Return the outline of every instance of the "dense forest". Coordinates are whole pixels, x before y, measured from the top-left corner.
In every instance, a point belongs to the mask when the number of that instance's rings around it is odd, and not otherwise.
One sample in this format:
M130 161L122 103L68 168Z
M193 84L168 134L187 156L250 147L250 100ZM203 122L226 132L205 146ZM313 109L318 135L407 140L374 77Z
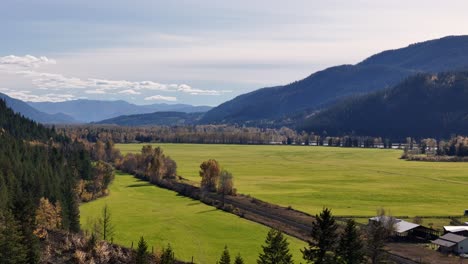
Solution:
M92 175L92 168L89 154L85 149L83 144L68 139L55 133L53 129L46 128L15 113L7 107L5 102L0 99L0 242L0 259L5 263L37 263L39 256L39 239L37 235L39 226L47 224L38 216L44 208L52 208L54 212L54 228L75 232L80 230L78 205L79 201L74 191L77 181L81 179L90 179ZM47 205L40 208L40 204Z
M367 95L351 98L311 117L300 127L305 130L321 133L325 131L330 134L337 135L346 135L353 134L360 135L379 136L401 141L406 136L421 138L431 137L436 138L449 138L453 135L463 135L468 133L468 109L465 104L468 100L468 72L461 72L457 73L421 74L409 78L393 88Z
M261 89L241 95L214 108L207 112L201 122L205 124L219 124L260 125L271 126L277 123L277 120L286 119L305 111L317 110L352 95L363 94L384 89L396 85L406 78L420 72L433 73L445 71L455 71L468 69L468 36L450 36L442 38L414 44L404 48L385 51L374 55L355 65L342 65L333 67L314 73L303 79L286 85Z
M127 115L119 116L117 117L96 122L98 124L112 124L124 126L134 126L157 125L169 125L173 126L180 125L195 125L204 113L192 113L176 112L170 111L172 112L159 112L143 114Z

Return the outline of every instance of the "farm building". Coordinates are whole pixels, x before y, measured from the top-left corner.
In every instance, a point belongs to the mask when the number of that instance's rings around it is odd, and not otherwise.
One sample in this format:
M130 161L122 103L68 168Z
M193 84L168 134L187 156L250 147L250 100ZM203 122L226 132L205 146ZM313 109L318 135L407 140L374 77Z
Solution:
M391 220L393 222L393 226L395 235L398 236L402 237L403 236L407 236L413 230L420 226L420 225L409 222L399 219L387 216L377 216L369 219L369 222L375 221L379 222L383 222L384 225L388 224Z
M444 232L447 233L451 233L463 236L468 236L468 226L444 226Z
M449 253L454 252L460 254L468 253L468 237L466 237L450 233L448 233L444 235L433 241L431 242L434 244L438 246L440 251L445 253Z

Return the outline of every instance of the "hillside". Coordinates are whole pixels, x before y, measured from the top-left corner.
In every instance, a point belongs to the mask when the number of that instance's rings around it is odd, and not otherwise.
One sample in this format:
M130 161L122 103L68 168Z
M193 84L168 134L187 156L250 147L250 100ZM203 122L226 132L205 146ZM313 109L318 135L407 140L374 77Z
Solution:
M58 135L54 131L23 117L7 107L4 101L0 99L0 169L0 217L1 221L0 230L0 259L2 263L37 263L39 259L39 241L33 232L43 229L44 221L37 221L36 212L41 201L46 199L58 207L52 217L61 222L60 228L67 231L76 232L80 230L78 203L74 190L78 179L86 179L90 177L91 165L88 153L82 144L75 142L71 143L68 138Z
M408 78L393 88L358 97L350 98L338 103L330 108L309 118L299 127L306 130L321 134L325 131L330 135L337 135L352 134L374 136L379 136L397 139L403 139L407 136L416 137L448 137L452 134L468 134L468 128L468 79L468 71L459 73L421 74Z
M112 124L124 126L135 126L158 125L165 125L169 126L182 125L192 125L196 124L201 117L202 117L203 113L194 113L172 112L155 112L155 113L132 115L125 115L117 117L96 122L98 124Z
M7 106L13 109L17 113L19 113L28 118L41 123L51 124L54 123L77 123L72 117L66 115L59 112L52 114L45 113L38 110L24 102L20 100L12 98L4 94L0 93L0 98L6 101Z
M205 123L234 123L267 124L273 120L283 119L302 111L311 112L351 95L367 93L379 90L393 86L409 76L421 72L435 72L464 69L468 68L468 36L458 36L454 37L447 37L411 45L405 48L387 51L372 56L357 65L345 65L333 67L315 73L304 79L287 85L261 89L247 94L241 95L207 112L201 121Z
M64 113L72 117L81 122L93 122L116 117L123 115L129 115L151 113L155 112L170 111L190 113L195 112L206 112L212 108L208 106L195 106L184 104L162 104L140 105L132 104L122 100L114 101L88 100L79 99L81 100L76 100L61 102L29 102L30 105L41 111L51 114Z

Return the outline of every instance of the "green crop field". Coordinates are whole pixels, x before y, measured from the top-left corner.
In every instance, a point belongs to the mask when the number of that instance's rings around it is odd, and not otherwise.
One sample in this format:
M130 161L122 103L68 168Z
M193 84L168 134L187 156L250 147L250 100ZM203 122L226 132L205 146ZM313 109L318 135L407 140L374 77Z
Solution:
M177 258L188 261L193 257L196 263L214 263L218 260L225 245L229 247L232 256L240 252L247 263L255 263L269 228L263 226L224 212L191 199L179 196L174 192L159 188L126 174L118 174L110 187L110 195L92 202L83 204L80 208L82 225L88 231L106 203L112 214L112 221L115 227L114 242L129 247L133 241L135 248L140 236L144 236L150 247L154 246L155 251L170 243L174 249ZM289 237L290 247L298 264L302 256L299 250L307 245L303 242Z
M195 181L199 181L198 170L201 162L209 158L217 159L223 167L233 173L235 184L239 193L248 194L263 200L282 205L288 206L314 214L318 212L324 207L332 208L335 215L374 215L377 209L383 207L394 215L406 215L410 216L461 215L464 209L468 209L466 197L468 193L468 163L448 163L414 162L400 160L401 150L364 149L323 147L285 146L212 145L182 144L153 144L159 146L178 163L178 174ZM140 151L143 144L121 144L116 146L124 153Z

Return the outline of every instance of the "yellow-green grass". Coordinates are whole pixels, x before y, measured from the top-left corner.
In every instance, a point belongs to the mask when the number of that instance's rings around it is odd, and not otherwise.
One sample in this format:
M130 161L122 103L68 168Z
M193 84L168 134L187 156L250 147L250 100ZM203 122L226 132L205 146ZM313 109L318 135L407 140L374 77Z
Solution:
M104 205L108 206L112 215L112 221L115 227L114 243L130 247L131 243L136 247L139 237L143 235L150 248L154 247L156 251L170 243L174 250L178 259L189 261L193 255L195 263L214 263L218 260L225 245L229 247L232 256L240 252L247 263L254 263L260 251L268 230L265 226L252 222L203 204L197 201L185 197L179 196L174 192L160 188L126 174L117 173L116 177L110 188L110 195L92 202L83 204L80 208L82 225L84 229L90 230L93 222L99 216ZM301 256L300 249L306 246L304 242L288 237L296 263L300 262Z
M332 208L334 215L346 215L365 216L375 214L377 209L383 207L395 215L419 216L462 215L464 208L468 209L468 163L418 162L400 160L401 150L366 149L323 147L285 146L214 145L200 144L152 144L160 147L177 162L179 174L194 181L199 181L198 170L201 162L211 158L218 160L223 167L233 173L235 184L239 193L247 194L272 203L288 206L314 214L318 212L324 207ZM116 146L124 153L141 151L143 144L120 144Z

